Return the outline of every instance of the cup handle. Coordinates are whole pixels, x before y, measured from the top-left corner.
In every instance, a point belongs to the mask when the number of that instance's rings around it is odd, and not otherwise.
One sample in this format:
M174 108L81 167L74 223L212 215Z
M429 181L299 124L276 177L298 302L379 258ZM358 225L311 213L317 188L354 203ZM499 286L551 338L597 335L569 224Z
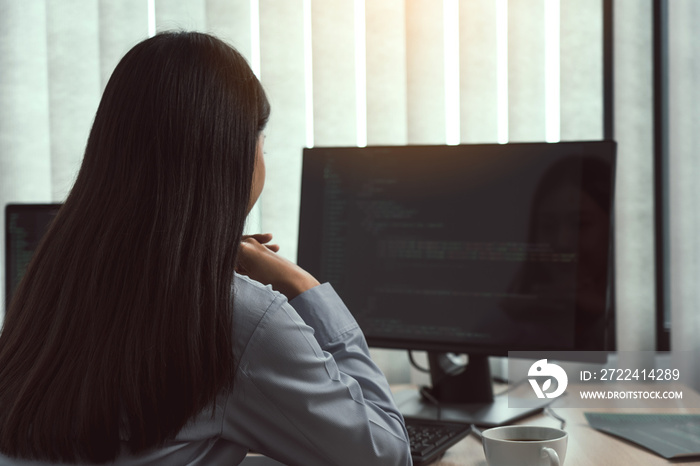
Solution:
M550 464L552 466L560 466L560 461L559 457L557 453L554 449L547 447L543 447L541 451L541 458L549 458Z

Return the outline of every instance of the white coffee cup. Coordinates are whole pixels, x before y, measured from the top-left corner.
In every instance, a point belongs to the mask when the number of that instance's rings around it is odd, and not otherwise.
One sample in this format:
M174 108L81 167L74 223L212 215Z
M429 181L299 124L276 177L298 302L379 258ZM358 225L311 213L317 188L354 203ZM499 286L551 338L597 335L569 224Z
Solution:
M488 466L560 466L564 464L568 438L567 432L554 428L522 425L498 427L486 430L482 433L482 442Z

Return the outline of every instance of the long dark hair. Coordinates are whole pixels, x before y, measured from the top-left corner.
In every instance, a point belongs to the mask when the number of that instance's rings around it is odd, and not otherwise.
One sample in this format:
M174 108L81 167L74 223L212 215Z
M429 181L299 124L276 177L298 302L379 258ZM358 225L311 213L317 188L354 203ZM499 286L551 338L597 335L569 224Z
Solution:
M241 55L222 41L202 33L170 32L147 39L130 50L115 69L99 105L76 183L38 250L7 312L0 340L0 451L9 456L50 460L103 462L116 458L124 440L130 452L140 452L175 436L189 419L212 404L220 390L232 387L234 359L232 347L232 285L237 255L250 196L257 141L269 115L269 105L260 84Z

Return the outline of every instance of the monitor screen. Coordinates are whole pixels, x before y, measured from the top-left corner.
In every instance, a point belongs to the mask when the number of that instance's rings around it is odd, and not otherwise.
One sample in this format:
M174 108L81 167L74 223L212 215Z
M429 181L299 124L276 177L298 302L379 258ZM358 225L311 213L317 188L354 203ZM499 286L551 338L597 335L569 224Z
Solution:
M5 253L6 265L5 269L6 279L5 287L6 309L8 308L14 291L22 278L33 255L36 248L47 231L51 222L56 215L61 204L7 204L5 211Z
M544 350L607 349L614 335L610 292L612 204L615 142L585 142L343 148L313 148L304 150L298 263L321 280L331 283L357 319L371 346L497 355L517 350Z

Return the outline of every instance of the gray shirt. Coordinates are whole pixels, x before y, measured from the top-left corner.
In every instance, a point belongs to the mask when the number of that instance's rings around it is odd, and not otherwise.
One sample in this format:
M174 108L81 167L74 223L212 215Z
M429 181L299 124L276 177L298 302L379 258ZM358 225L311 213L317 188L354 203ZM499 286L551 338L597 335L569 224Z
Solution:
M240 463L250 449L289 465L367 465L411 465L406 431L402 418L393 401L386 379L370 358L366 342L356 322L329 283L310 289L288 302L283 295L245 276L237 275L234 284L234 339L237 367L233 390L219 395L213 407L205 410L187 424L174 440L137 458L125 453L114 462L118 466L170 465L235 465ZM10 459L0 454L0 465L40 466L47 463Z

